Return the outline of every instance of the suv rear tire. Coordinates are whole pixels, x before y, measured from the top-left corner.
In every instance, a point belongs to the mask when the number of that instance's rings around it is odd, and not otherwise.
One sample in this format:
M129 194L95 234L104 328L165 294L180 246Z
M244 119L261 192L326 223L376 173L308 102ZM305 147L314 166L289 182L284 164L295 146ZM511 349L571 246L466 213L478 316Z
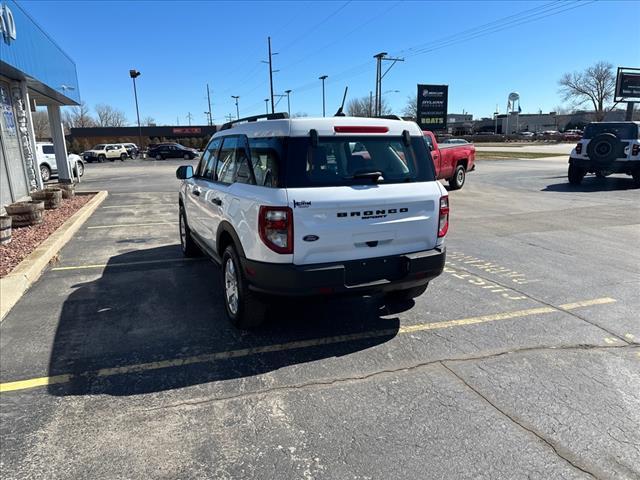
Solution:
M570 164L568 170L568 179L570 184L575 185L580 185L586 173L584 169L574 164Z
M255 293L250 290L243 274L238 256L233 245L228 245L224 251L222 258L222 265L221 269L225 308L228 317L233 325L240 329L245 330L256 328L264 322L267 305L257 297Z
M181 249L185 257L196 257L201 255L201 252L199 248L192 238L190 229L189 229L184 208L180 205L179 218L179 230Z
M462 188L465 182L466 178L466 170L464 165L458 165L455 170L454 175L449 179L448 183L451 190L457 190Z
M47 182L50 180L51 176L51 172L50 168L46 165L41 165L40 168L41 177L43 182Z
M98 162L100 163L104 163L106 159L105 155L99 155L98 158Z
M120 159L123 163L127 158L127 154L124 154L124 153L120 155Z

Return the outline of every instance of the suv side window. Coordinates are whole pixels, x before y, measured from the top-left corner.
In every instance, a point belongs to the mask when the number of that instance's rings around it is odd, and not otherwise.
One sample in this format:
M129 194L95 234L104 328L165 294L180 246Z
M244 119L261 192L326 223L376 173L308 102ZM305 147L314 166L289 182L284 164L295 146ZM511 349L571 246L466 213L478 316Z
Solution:
M257 185L273 188L277 188L278 184L280 153L282 146L282 142L277 138L253 138L249 140L252 165Z
M216 169L216 177L218 182L229 184L233 183L237 168L236 153L238 145L238 138L234 136L224 137L223 144L219 156Z
M430 136L426 136L426 135L423 137L427 146L430 151L433 150L433 144L432 139Z
M218 138L211 141L203 154L196 174L197 176L211 180L215 180L213 176L216 164L218 150L222 142L220 138Z
M54 154L54 147L51 145L43 145L42 148L42 150L44 154Z
M249 144L246 137L244 137L239 138L238 145L236 152L237 170L235 181L237 183L251 184L256 185L252 171L252 167L249 160Z

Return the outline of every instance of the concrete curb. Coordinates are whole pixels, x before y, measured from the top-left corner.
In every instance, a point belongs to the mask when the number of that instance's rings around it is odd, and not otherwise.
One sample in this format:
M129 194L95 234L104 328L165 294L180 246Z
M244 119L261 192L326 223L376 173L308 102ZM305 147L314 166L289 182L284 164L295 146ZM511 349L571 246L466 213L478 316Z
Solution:
M94 197L63 224L19 264L5 277L0 279L0 323L22 296L39 277L50 261L72 237L105 199L108 194L106 190L97 192L79 192L80 194L87 193L95 193Z

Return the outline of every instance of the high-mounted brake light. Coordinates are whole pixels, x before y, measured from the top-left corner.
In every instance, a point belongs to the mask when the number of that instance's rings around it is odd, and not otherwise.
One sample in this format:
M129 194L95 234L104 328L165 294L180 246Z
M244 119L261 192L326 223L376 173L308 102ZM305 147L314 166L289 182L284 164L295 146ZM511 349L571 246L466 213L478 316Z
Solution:
M293 213L290 207L281 207L261 206L259 212L259 231L260 237L265 245L276 253L283 254L289 254L293 253Z
M448 196L445 195L440 198L439 218L438 231L438 236L439 238L443 237L447 234L449 226L449 205Z
M334 132L339 133L388 133L389 128L385 126L334 126Z
M575 148L577 154L581 154L582 148L582 143L578 142Z

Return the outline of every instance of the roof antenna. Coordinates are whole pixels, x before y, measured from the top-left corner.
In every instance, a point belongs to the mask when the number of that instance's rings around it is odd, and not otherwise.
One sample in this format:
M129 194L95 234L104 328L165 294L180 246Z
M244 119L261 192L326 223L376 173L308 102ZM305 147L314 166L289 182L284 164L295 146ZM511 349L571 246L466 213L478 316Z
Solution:
M343 110L346 99L348 88L348 86L346 86L345 89L341 106L340 107L334 116L340 117L345 116Z

